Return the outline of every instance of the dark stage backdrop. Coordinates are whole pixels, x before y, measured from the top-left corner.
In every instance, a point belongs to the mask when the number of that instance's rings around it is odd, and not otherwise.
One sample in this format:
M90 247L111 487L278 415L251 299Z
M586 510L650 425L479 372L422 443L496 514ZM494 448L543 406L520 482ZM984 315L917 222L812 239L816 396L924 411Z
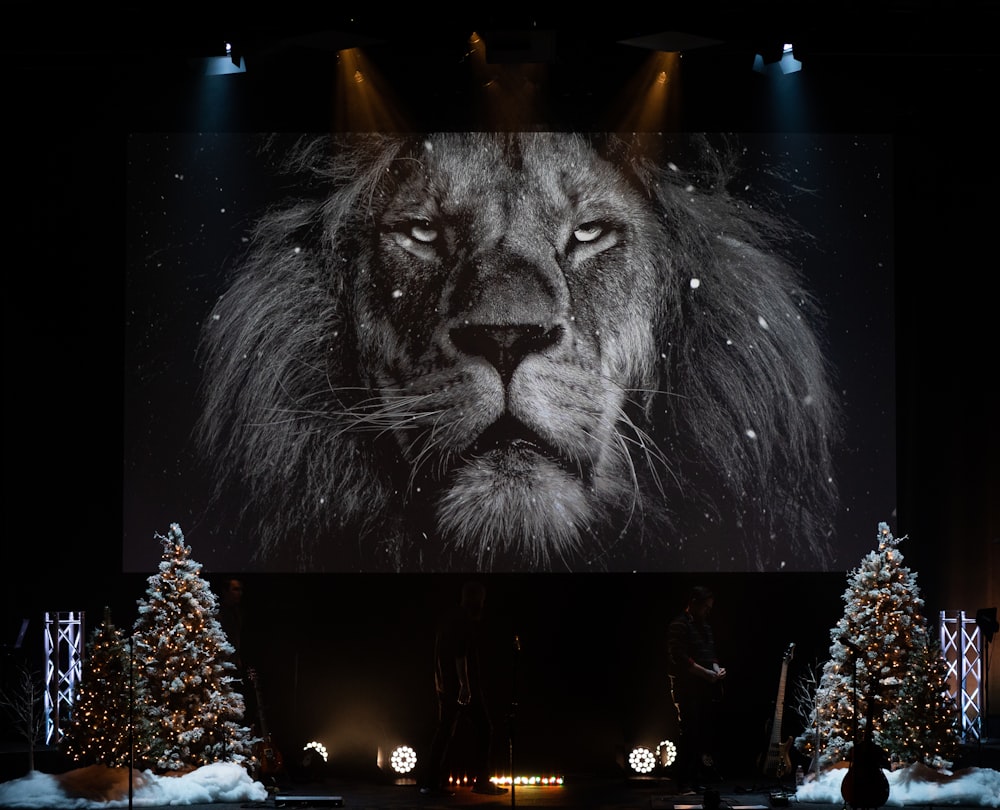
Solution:
M504 772L512 733L518 774L564 775L571 779L623 772L624 756L635 745L653 748L662 740L678 740L666 669L666 624L679 611L692 584L706 584L717 594L712 619L720 657L728 672L719 733L719 765L730 778L747 778L770 742L767 724L773 716L782 660L789 644L796 644L788 672L784 734L798 734L803 722L796 707L800 685L829 657L830 631L842 613L846 574L830 573L681 574L483 574L487 592L483 648L484 675L494 726L494 768ZM268 728L296 778L302 777L303 746L316 739L330 750L330 774L376 776L377 750L405 743L424 756L433 733L436 708L431 661L436 618L457 600L465 574L267 574L244 576L242 644L245 660L257 670ZM89 635L109 607L116 626L128 630L136 618L136 601L146 595L147 576L99 569L85 554L78 564L83 577L59 576L59 588L35 588L18 595L10 618L29 618L25 655L41 664L42 615L45 610L82 610ZM467 727L456 744L456 769L462 769ZM221 594L225 577L210 576L214 591ZM4 728L3 742L17 743L12 730ZM20 623L4 627L11 639Z
M363 156L347 166L344 144L323 144L330 178L279 166L298 140L285 136L267 153L256 135L215 133L131 134L128 141L123 567L126 572L151 572L161 553L154 535L177 521L207 571L280 572L426 571L845 571L873 546L878 521L896 518L892 138L879 133L644 137L617 152L604 138L566 135L463 136L375 149L362 135ZM765 255L747 251L743 224L771 211L798 229L788 237L757 221L799 276L785 279ZM206 406L212 445L196 440Z

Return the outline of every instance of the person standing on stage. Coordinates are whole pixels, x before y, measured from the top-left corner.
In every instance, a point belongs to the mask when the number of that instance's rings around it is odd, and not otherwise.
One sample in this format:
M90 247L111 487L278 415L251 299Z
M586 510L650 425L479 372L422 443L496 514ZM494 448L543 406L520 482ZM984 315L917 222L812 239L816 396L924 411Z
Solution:
M434 681L438 704L438 721L431 745L418 779L419 791L422 795L451 795L447 784L448 748L463 717L470 722L473 733L473 761L474 773L473 792L488 795L499 795L508 791L490 782L489 765L493 729L484 693L479 653L479 637L486 596L486 589L480 582L471 581L464 583L459 604L442 618L436 630L434 650Z
M668 625L668 671L680 732L677 756L677 770L681 788L697 790L701 783L717 781L718 777L715 767L714 734L726 671L719 663L709 617L714 605L714 596L708 588L696 585L691 591L685 607Z

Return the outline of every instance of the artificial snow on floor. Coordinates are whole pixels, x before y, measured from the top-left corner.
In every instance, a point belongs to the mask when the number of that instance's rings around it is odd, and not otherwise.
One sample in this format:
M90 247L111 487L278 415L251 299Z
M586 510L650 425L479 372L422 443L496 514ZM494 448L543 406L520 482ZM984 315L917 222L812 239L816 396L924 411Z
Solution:
M57 810L64 808L108 808L129 806L129 771L125 768L109 768L102 766L89 766L57 775L33 771L24 777L0 784L0 806L14 808L51 808ZM241 765L229 762L217 762L178 776L159 776L147 771L134 773L132 805L138 807L151 807L229 802L260 801L267 799L268 793L263 784L252 779Z
M1000 806L1000 771L987 768L968 768L953 772L935 770L921 764L914 764L890 772L885 771L891 792L885 805L956 805L994 807ZM797 788L794 798L800 802L843 804L844 800L841 791L842 781L847 772L847 768L834 768L818 775Z

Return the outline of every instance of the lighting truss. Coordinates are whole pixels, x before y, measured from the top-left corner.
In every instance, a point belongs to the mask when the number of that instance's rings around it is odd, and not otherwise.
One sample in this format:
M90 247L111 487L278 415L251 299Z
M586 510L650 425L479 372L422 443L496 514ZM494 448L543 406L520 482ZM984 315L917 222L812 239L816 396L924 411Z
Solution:
M962 741L977 741L981 739L983 718L982 703L983 670L982 635L975 619L967 617L964 611L940 611L940 631L941 653L947 665L947 679L951 695L960 709Z
M60 743L64 734L64 726L69 717L82 674L82 666L84 651L84 613L80 611L64 612L46 612L44 623L45 679L44 706L46 725L46 745L56 745Z

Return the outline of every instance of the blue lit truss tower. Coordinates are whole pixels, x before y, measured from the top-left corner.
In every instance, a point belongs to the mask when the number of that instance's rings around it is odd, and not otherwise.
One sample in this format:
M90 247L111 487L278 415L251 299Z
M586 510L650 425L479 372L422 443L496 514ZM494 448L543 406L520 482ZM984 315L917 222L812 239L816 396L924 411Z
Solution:
M952 696L960 710L961 727L960 732L963 742L976 742L982 739L984 721L982 699L984 693L982 635L975 619L967 617L964 611L940 611L941 652L947 664L947 681L952 687Z
M47 745L57 745L61 742L79 684L81 679L84 650L84 613L80 611L46 612L44 630L45 660L45 682L44 705L46 725L45 741Z

